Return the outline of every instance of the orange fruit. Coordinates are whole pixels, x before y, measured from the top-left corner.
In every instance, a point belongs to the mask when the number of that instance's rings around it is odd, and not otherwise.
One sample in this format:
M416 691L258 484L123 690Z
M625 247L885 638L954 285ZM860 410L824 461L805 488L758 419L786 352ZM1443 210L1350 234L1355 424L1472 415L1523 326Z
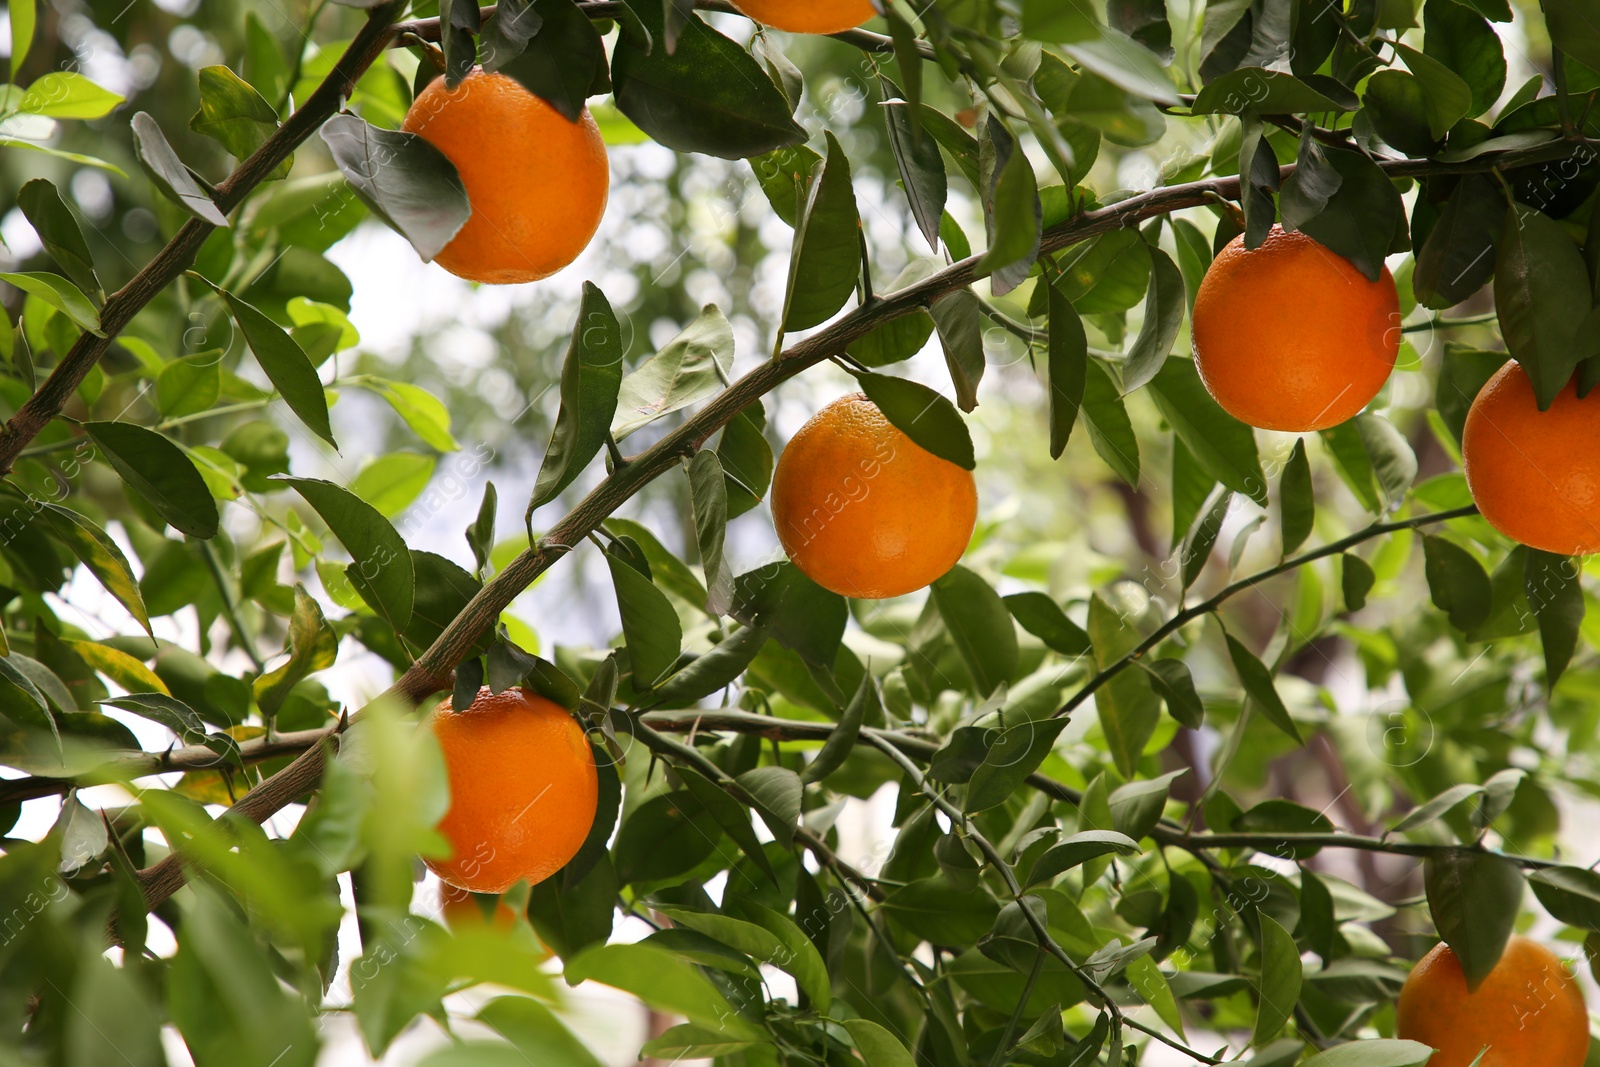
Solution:
M1530 380L1518 364L1509 361L1487 382L1469 407L1462 438L1463 466L1471 493L1485 519L1506 535L1526 545L1561 555L1582 555L1600 551L1600 443L1600 393L1578 399L1575 382L1569 382L1546 412L1539 412Z
M482 907L470 891L458 888L446 882L442 882L440 894L442 915L447 925L454 929L461 929L490 923L495 930L509 930L515 923L515 912L502 901L497 901L491 919L486 919Z
M574 123L508 76L474 69L454 88L448 88L443 77L435 79L416 97L403 122L403 130L419 135L439 149L456 166L471 205L471 216L434 260L451 273L473 281L503 284L544 279L573 261L594 236L608 199L609 165L601 133L586 108Z
M449 859L424 858L427 866L449 885L476 893L503 893L521 880L536 884L562 868L577 852L590 832L597 805L598 777L586 733L567 711L553 702L515 687L494 695L484 686L467 710L455 711L447 699L429 717L444 756L451 793L450 806L438 828L452 847Z
M1447 945L1440 943L1415 965L1404 985L1398 1001L1398 1037L1423 1043L1437 1049L1427 1067L1468 1067L1487 1045L1480 1067L1581 1067L1585 1062L1590 1039L1586 1007L1579 986L1556 955L1535 942L1512 935L1498 964L1474 992L1468 992L1460 963Z
M1398 296L1393 279L1386 267L1377 283L1370 281L1347 260L1306 235L1274 226L1261 247L1247 251L1240 235L1217 255L1198 288L1193 310L1192 332L1196 366L1210 393L1224 409L1249 425L1272 430L1307 432L1336 425L1358 414L1381 389L1393 369L1401 335Z
M792 562L817 584L844 596L867 599L898 596L922 587L948 572L965 550L975 525L978 498L972 473L923 449L893 425L865 395L853 393L825 406L792 437L777 463L772 486L772 508L779 539Z
M738 6L749 17L774 28L795 33L824 34L838 33L859 26L877 14L869 0L738 0Z

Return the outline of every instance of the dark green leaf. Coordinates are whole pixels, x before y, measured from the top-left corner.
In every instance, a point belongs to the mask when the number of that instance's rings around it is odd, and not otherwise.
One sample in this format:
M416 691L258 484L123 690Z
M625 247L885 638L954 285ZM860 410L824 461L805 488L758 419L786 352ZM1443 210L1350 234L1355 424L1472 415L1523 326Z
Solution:
M1489 22L1466 6L1446 0L1431 0L1423 6L1424 52L1461 77L1470 90L1471 104L1467 116L1481 115L1496 103L1503 90L1507 72L1502 43Z
M788 101L748 52L695 17L689 17L672 53L640 37L637 28L624 30L611 57L617 107L657 142L677 151L702 153L729 159L746 158L805 140L805 131L794 122ZM654 41L663 40L664 14L660 0L628 0L629 11Z
M1057 285L1041 282L1048 287L1048 346L1047 383L1049 391L1050 452L1051 459L1059 459L1067 445L1085 395L1088 372L1088 348L1086 335L1078 312Z
M1342 478L1351 490L1369 511L1376 513L1382 509L1382 501L1376 484L1370 455L1352 419L1320 431L1324 446L1331 455Z
M1224 489L1215 494L1210 504L1194 522L1181 545L1180 558L1183 589L1187 590L1199 576L1210 556L1232 504L1234 494L1229 490Z
M677 614L666 597L649 578L621 559L614 545L606 554L616 592L626 646L628 650L635 688L642 691L650 689L665 676L675 663L681 649L682 631Z
M630 811L623 820L614 847L617 880L624 885L667 880L685 874L715 852L722 835L720 827L695 796L685 789L655 796Z
M851 180L849 160L830 130L826 134L828 151L821 170L814 176L794 235L782 322L784 331L802 330L821 324L844 306L855 287L859 275L861 227Z
M1302 1067L1422 1067L1435 1053L1431 1047L1416 1041L1378 1039L1353 1041L1337 1045L1316 1054L1303 1062ZM1298 1056L1303 1043L1296 1041L1293 1054ZM1495 0L1472 0L1480 5Z
M25 182L17 196L17 204L38 235L42 244L65 274L82 290L97 299L104 291L94 269L93 259L76 218L64 202L53 184L41 177Z
M1356 102L1343 92L1332 98L1293 75L1256 66L1247 66L1233 71L1207 84L1196 97L1192 109L1194 114L1223 114L1238 115L1247 110L1262 114L1302 114L1310 112L1332 112L1353 110Z
M855 373L863 392L893 425L920 447L967 470L974 469L976 462L970 434L960 414L950 402L935 390L914 381L877 374Z
M695 454L689 466L692 509L708 594L704 607L712 615L724 615L731 605L733 577L724 554L724 542L727 517L727 497L724 473L715 451L704 449Z
M1425 572L1434 605L1447 613L1453 626L1462 631L1473 630L1487 619L1492 604L1492 591L1489 578L1482 566L1468 551L1455 543L1437 535L1424 535Z
M1460 442L1467 411L1483 386L1506 361L1506 353L1474 350L1462 345L1447 344L1440 366L1436 396L1437 410L1456 441Z
M1229 633L1226 638L1231 660L1248 697L1267 719L1297 741L1303 744L1303 738L1276 690L1271 673L1259 658Z
M1372 160L1360 152L1329 148L1326 159L1340 175L1340 185L1321 212L1301 223L1300 230L1328 248L1350 260L1369 280L1377 281L1383 271L1385 258L1406 237L1406 223L1403 205L1394 184Z
M1060 285L1064 294L1080 314L1116 313L1134 307L1145 297L1151 268L1150 246L1138 231L1130 227L1112 231L1068 251L1063 258Z
M919 113L915 104L906 102L898 87L884 79L882 83L887 98L882 105L889 134L890 145L913 216L932 249L937 252L939 244L939 227L948 193L947 178L938 143L917 126Z
M1139 484L1140 460L1138 441L1122 400L1110 376L1098 360L1087 360L1084 394L1080 411L1096 453L1131 487ZM1168 360L1168 365L1178 361Z
M162 370L157 379L157 405L162 415L169 418L195 414L209 409L217 403L222 388L221 353L212 352L171 361Z
M1584 0L1540 0L1552 43L1566 53L1593 70L1600 71L1600 24L1596 20L1594 9ZM1509 13L1505 19L1496 18L1498 14L1483 10L1482 6L1487 0L1475 0L1474 6L1487 16L1502 21L1509 21Z
M1267 499L1265 476L1261 468L1253 431L1221 408L1206 390L1192 361L1185 359L1168 359L1149 385L1151 397L1176 434L1206 471L1229 488L1265 506Z
M1042 221L1042 210L1032 164L992 114L985 125L986 137L981 141L986 179L984 203L989 245L979 264L979 270L990 275L992 292L997 296L1010 292L1026 279L1038 255Z
M993 736L980 765L975 769L969 782L964 807L967 813L972 814L990 809L1005 803L1011 796L1051 753L1053 744L1067 724L1067 718L1049 718L1020 722L1000 730Z
M1418 469L1417 459L1409 443L1394 425L1380 415L1362 414L1355 418L1356 429L1367 452L1374 474L1390 508L1398 507L1413 483Z
M797 773L782 766L764 766L738 774L736 781L751 795L754 809L775 838L787 846L792 843L802 808L803 784Z
M957 405L963 412L971 412L977 405L977 389L986 367L982 334L982 307L980 299L968 289L960 289L937 300L931 306L930 311L937 328L946 363L956 394Z
M1436 140L1441 139L1462 119L1473 113L1474 93L1459 74L1437 58L1403 44L1397 44L1395 48L1399 57L1414 74L1422 89L1430 131ZM1490 101L1498 96L1498 87Z
M878 705L878 693L871 674L863 671L862 679L839 721L820 750L801 772L801 778L804 783L820 782L842 766L853 750L869 707Z
M1139 332L1129 350L1123 369L1123 391L1125 395L1139 389L1155 378L1165 362L1182 323L1188 300L1183 275L1171 258L1158 248L1151 248L1152 269L1144 304L1144 319Z
M257 308L231 293L218 289L261 367L290 408L303 423L320 437L336 447L329 420L326 396L320 378L306 353L290 335Z
M1499 242L1494 282L1495 302L1506 346L1530 378L1540 410L1546 410L1571 378L1584 346L1578 343L1578 331L1591 308L1591 291L1587 272L1577 244L1558 223L1542 213L1519 203L1507 214Z
M131 124L136 157L158 191L193 216L215 226L226 227L229 223L207 193L199 186L166 140L155 119L145 112L134 114Z
M195 465L184 452L164 436L132 423L114 422L92 422L82 424L82 428L124 480L149 502L162 519L184 534L207 540L217 533L219 518L215 501Z
M1502 857L1472 849L1453 849L1432 855L1424 862L1424 881L1430 912L1440 936L1450 946L1462 968L1468 991L1474 991L1496 965L1511 933L1523 894L1524 880L1519 868Z
M1280 209L1284 228L1291 231L1298 230L1303 223L1323 211L1342 183L1342 176L1327 160L1325 151L1312 134L1313 127L1308 123L1303 130L1298 149L1295 171L1284 181L1280 201Z
M790 563L785 561L741 574L735 581L734 617L747 625L768 629L779 644L796 652L810 665L825 670L832 670L849 616L849 610L844 598L817 585Z
M1097 691L1095 701L1098 718L1118 771L1132 776L1159 722L1160 704L1145 675L1140 672L1123 670ZM1129 619L1129 609L1136 606L1119 596L1120 590L1114 589L1106 593L1096 593L1090 600L1087 629L1093 643L1097 670L1103 670L1134 649L1141 637ZM1120 603L1114 604L1107 596L1117 596Z
M419 135L374 127L353 115L340 113L323 124L319 132L353 191L379 218L406 238L425 261L431 261L466 223L472 209L456 168L441 151Z
M1501 234L1505 211L1505 199L1492 179L1484 175L1463 175L1417 254L1413 288L1420 304L1431 309L1451 308L1477 292L1493 275L1496 263L1495 247ZM1430 12L1440 7L1440 0L1428 4ZM1451 0L1443 0L1444 6L1453 7Z
M1146 837L1158 823L1169 798L1171 782L1186 772L1174 771L1148 780L1136 780L1120 786L1109 794L1108 802L1113 828L1136 840Z
M1200 729L1204 720L1204 706L1197 692L1189 669L1182 660L1174 658L1160 658L1147 662L1143 659L1136 661L1150 676L1153 688L1161 696L1173 718L1182 725L1191 729Z
M1585 602L1579 581L1580 567L1577 560L1530 548L1527 557L1525 575L1525 590L1529 605L1538 619L1546 668L1546 686L1552 690L1569 663L1576 648L1585 611Z
M850 343L846 350L856 361L868 367L875 368L910 358L922 350L935 329L933 317L924 309L918 308L910 313L889 319ZM935 271L937 265L931 260L912 260L895 279L888 291L895 292L925 279Z
M1584 868L1557 866L1534 871L1528 875L1527 881L1542 906L1558 921L1586 930L1600 930L1600 873Z
M774 459L771 448L764 434L765 414L760 404L756 403L740 412L724 428L717 452L727 481L728 517L733 518L755 507L770 488L774 467Z
M353 559L345 572L364 598L400 633L410 622L416 597L416 577L410 551L394 528L380 512L344 488L323 480L285 477L276 480L292 486L318 513Z
M823 157L803 143L790 146L777 148L749 160L757 181L777 215L791 227L796 226L808 196L812 177Z
M1004 597L1003 601L1012 616L1023 629L1037 637L1050 648L1064 655L1077 656L1090 651L1090 641L1083 629L1069 619L1055 601L1042 592L1029 591Z
M1367 596L1375 583L1375 574L1371 566L1364 560L1352 554L1345 553L1340 556L1342 571L1341 581L1343 598L1347 611L1353 612L1361 610L1365 605Z
M623 350L620 327L607 299L598 288L586 280L577 320L562 367L560 408L530 502L530 510L550 501L570 484L602 448L617 408L623 363Z
M757 866L761 867L775 883L777 877L753 827L749 810L719 785L692 768L679 766L677 772L683 783L722 829Z
M1028 875L1025 885L1032 886L1049 880L1094 858L1115 853L1127 856L1138 855L1141 850L1137 841L1125 834L1111 830L1087 830L1069 836L1039 856Z
M884 910L900 925L917 937L939 945L959 946L973 944L989 930L1000 910L995 900L985 891L962 892L941 878L929 878L910 883L890 893L883 905Z
M537 6L538 29L520 50L496 48L485 51L483 69L508 75L549 104L571 122L578 122L588 97L610 89L603 43L588 15L569 0L540 0ZM500 21L499 11L490 26Z
M1287 557L1303 544L1312 531L1315 514L1315 502L1311 475L1303 438L1298 439L1280 477L1279 489L1282 554Z
M1361 114L1384 142L1411 156L1420 157L1434 154L1441 145L1441 138L1434 135L1425 89L1420 80L1410 73L1396 69L1383 69L1371 75L1363 95L1364 108Z
M733 329L716 305L706 305L696 319L674 338L622 380L610 432L618 441L657 418L678 410L714 394L731 371L734 355Z
M1300 996L1302 981L1302 967L1299 952L1291 935L1264 910L1258 913L1261 930L1261 971L1258 1008L1251 1041L1251 1045L1261 1045L1275 1036L1291 1016Z

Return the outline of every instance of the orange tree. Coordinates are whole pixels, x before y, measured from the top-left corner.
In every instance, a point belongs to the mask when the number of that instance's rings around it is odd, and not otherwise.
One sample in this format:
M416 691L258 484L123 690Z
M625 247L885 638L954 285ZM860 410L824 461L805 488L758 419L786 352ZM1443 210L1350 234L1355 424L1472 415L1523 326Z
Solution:
M374 1057L410 1028L475 1020L428 1063L597 1063L563 1021L562 980L624 989L669 1020L641 1053L738 1065L1216 1063L1382 1067L1585 1063L1589 1023L1575 974L1600 931L1600 878L1565 812L1592 793L1598 659L1583 558L1600 528L1600 310L1600 35L1590 0L953 0L754 4L685 0L313 3L276 29L249 7L11 4L4 166L14 196L0 376L1 634L0 928L4 1060L43 1063L314 1063L331 1019L352 1015ZM548 432L497 438L541 458L530 500L503 523L490 482L454 560L407 542L396 523L468 424L466 403L411 360L397 379L360 360L350 281L324 253L371 216L462 277L493 284L571 271L607 205L611 168L647 141L672 165L614 230L626 299L584 281L550 393ZM791 245L773 309L759 306L704 311L671 269L629 271L629 225L681 221L699 199L723 206L729 286L761 256L755 226ZM508 607L539 577L580 557L610 580L563 611L621 625L609 644L544 648ZM802 374L838 395L784 452L771 393ZM880 790L892 795L892 846L854 855L839 831ZM388 402L401 452L331 405L357 392ZM315 477L341 437L370 454L348 485ZM394 670L386 692L363 700L345 665L366 653ZM737 574L735 536L788 550ZM1009 473L1026 507L983 497ZM506 382L526 349L500 335Z

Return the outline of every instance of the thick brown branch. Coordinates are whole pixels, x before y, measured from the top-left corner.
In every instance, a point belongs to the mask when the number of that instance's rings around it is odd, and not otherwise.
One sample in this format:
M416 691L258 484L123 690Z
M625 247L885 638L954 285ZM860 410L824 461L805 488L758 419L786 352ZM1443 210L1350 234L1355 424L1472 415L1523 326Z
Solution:
M921 281L852 310L739 379L658 442L610 474L536 544L520 554L471 600L440 636L388 691L414 703L448 685L454 668L518 595L649 482L676 466L746 407L787 379L845 349L849 343L886 322L928 306L939 297L971 285L982 276L977 255L951 265ZM1058 251L1099 234L1139 224L1152 217L1239 196L1238 178L1224 177L1160 188L1075 216L1043 233L1040 254ZM255 788L231 810L258 823L306 793L321 779L326 749L319 745ZM1521 153L1486 156L1455 165L1425 160L1387 161L1379 165L1392 177L1471 172L1564 158L1588 142L1566 141ZM171 857L140 874L152 908L183 884L181 862ZM1291 164L1281 169L1283 178L1294 172Z

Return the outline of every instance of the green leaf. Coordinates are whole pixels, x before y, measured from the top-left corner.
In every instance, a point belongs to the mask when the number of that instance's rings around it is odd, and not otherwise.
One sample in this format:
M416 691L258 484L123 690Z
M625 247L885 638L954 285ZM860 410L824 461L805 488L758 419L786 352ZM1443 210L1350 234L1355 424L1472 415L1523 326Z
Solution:
M1376 513L1383 508L1371 463L1371 457L1352 419L1319 432L1325 447L1333 458L1341 477L1367 510Z
M852 185L849 160L831 131L825 132L828 150L820 171L815 173L794 234L782 321L783 331L802 330L821 324L842 308L854 290L859 274L861 251L861 226Z
M1067 656L1078 656L1090 651L1091 646L1088 634L1068 617L1054 600L1042 592L1030 591L1004 597L1003 602L1013 617L1024 630L1037 637L1053 650Z
M1248 110L1264 115L1354 111L1355 101L1348 91L1340 92L1322 82L1335 96L1331 97L1291 74L1247 65L1223 75L1204 86L1195 98L1191 113L1237 115Z
M1144 674L1133 671L1121 671L1097 691L1095 703L1100 724L1116 766L1123 775L1132 776L1160 719L1160 704ZM1103 670L1133 649L1141 637L1129 620L1129 614L1105 598L1109 595L1117 595L1122 591L1114 589L1108 593L1097 593L1090 598L1087 630L1093 642L1097 670ZM1132 608L1132 603L1122 603L1121 608Z
M1039 856L1026 878L1025 888L1053 879L1063 873L1098 857L1114 854L1134 856L1142 852L1138 842L1129 836L1114 830L1086 830L1068 836Z
M1279 483L1281 539L1283 556L1287 557L1303 544L1312 531L1315 517L1315 503L1311 473L1303 438L1299 438L1296 443L1284 467Z
M1519 868L1502 857L1471 849L1453 849L1432 855L1424 862L1424 882L1431 915L1438 932L1458 958L1469 992L1475 991L1496 965L1511 934L1523 894L1524 880Z
M1371 565L1360 557L1349 553L1345 553L1340 556L1342 570L1341 581L1342 595L1347 611L1353 612L1361 610L1365 605L1367 597L1375 583L1376 577Z
M766 628L745 626L737 630L664 680L654 691L654 701L665 704L679 704L697 701L731 685L751 663L767 641L769 634Z
M1474 350L1462 345L1447 344L1439 368L1435 405L1443 421L1458 445L1461 439L1467 412L1483 386L1506 361L1506 353Z
M1300 743L1304 743L1302 736L1275 689L1271 673L1260 659L1229 633L1226 638L1231 661L1246 693L1255 706L1276 726Z
M1055 741L1068 723L1065 717L1020 722L1000 730L988 747L981 764L975 769L969 782L964 807L966 813L973 814L1003 805L1051 753Z
M982 332L982 303L969 289L960 289L932 302L930 312L937 328L946 364L955 390L957 406L964 412L971 412L978 405L977 388L986 368Z
M225 66L214 65L201 68L198 73L200 109L191 119L190 127L193 131L214 139L240 162L249 157L279 128L274 106L264 99L256 89ZM268 175L269 179L286 177L292 164L292 157L283 162Z
M714 615L724 615L732 604L733 576L724 554L724 545L727 517L727 493L725 476L716 452L708 448L696 453L689 465L692 510L697 540L708 593L704 606L707 612Z
M772 449L763 432L766 420L764 411L759 402L744 409L725 426L717 450L718 457L727 481L728 515L731 519L752 509L763 499L770 487L774 469Z
M1088 345L1081 319L1072 303L1056 284L1047 284L1048 327L1047 374L1049 393L1050 452L1051 459L1059 459L1065 450L1085 396L1088 373Z
M714 394L730 374L734 356L734 340L731 326L716 305L707 305L683 331L622 380L611 432L618 441L657 418L688 406Z
M670 602L651 580L620 557L614 546L606 555L614 585L635 687L646 691L662 679L674 665L681 650L682 632L678 617Z
M1501 233L1506 211L1505 199L1493 180L1484 175L1462 175L1417 255L1412 285L1419 302L1426 308L1440 310L1455 306L1473 295L1488 282L1496 267L1495 248ZM1438 3L1428 4L1427 12L1439 9ZM1453 2L1446 0L1444 7L1454 7Z
M1200 729L1204 720L1204 706L1199 696L1187 665L1178 658L1158 658L1152 661L1140 660L1136 661L1150 676L1152 686L1166 704L1169 714L1182 725L1191 729Z
M1165 363L1182 323L1188 299L1183 274L1169 256L1158 248L1151 248L1152 267L1144 304L1144 318L1139 332L1129 350L1123 369L1123 391L1125 395L1139 389L1154 379Z
M880 79L886 99L881 103L889 136L890 146L913 217L933 251L938 252L940 226L948 194L948 182L943 160L936 141L916 126L919 113L915 104L908 103L898 87L886 79Z
M128 1067L159 1067L168 1062L162 1047L161 1024L163 1013L151 987L131 968L117 967L95 953L78 963L71 994L72 1011L65 1016L62 1039L64 1062L75 1067L111 1062ZM104 836L104 826L97 812L91 816Z
M610 91L605 52L601 37L586 13L570 0L544 0L536 6L522 7L523 21L539 20L535 33L514 46L516 34L509 40L502 34L486 32L483 69L512 77L530 92L547 102L570 122L578 122L589 96ZM488 27L497 28L503 17L498 10Z
M1150 247L1137 229L1130 227L1111 231L1069 250L1062 258L1062 272L1058 285L1080 315L1122 312L1138 305L1146 296L1152 261Z
M1362 414L1354 418L1356 429L1368 454L1374 474L1390 509L1399 506L1414 481L1418 468L1417 458L1409 443L1394 425L1380 415Z
M1600 873L1584 868L1556 866L1531 872L1526 879L1542 906L1558 921L1586 930L1600 930Z
M1580 564L1573 559L1530 548L1527 555L1524 586L1528 602L1538 621L1546 668L1546 689L1553 689L1569 663L1578 643L1580 629L1585 613L1585 602L1580 583Z
M1139 485L1140 459L1138 441L1122 400L1110 376L1098 360L1088 360L1086 367L1087 372L1081 414L1096 452L1111 468L1131 486Z
M1169 798L1171 782L1186 772L1179 770L1148 779L1132 781L1115 789L1109 794L1108 803L1112 824L1116 830L1136 840L1146 837L1157 825Z
M260 310L231 293L218 288L217 292L223 298L263 371L298 418L319 437L336 447L329 420L326 396L316 369L298 342Z
M15 0L7 6L11 41L10 74L13 83L18 72L30 51L35 32L37 20L36 0Z
M394 452L379 456L364 466L350 484L351 492L372 505L387 518L393 519L413 503L426 488L433 476L437 462L435 456L404 452Z
M565 974L569 986L590 980L631 993L652 1007L681 1015L693 1023L717 1033L754 1040L762 1040L762 1031L742 1018L699 970L665 950L648 944L613 944L587 948L566 963Z
M1302 981L1302 964L1294 939L1272 916L1263 911L1257 911L1261 932L1261 969L1257 1015L1250 1044L1258 1046L1272 1039L1289 1019L1299 998Z
M1419 828L1433 822L1469 799L1484 794L1484 787L1473 783L1460 783L1445 790L1410 812L1390 829L1389 833L1400 833Z
M46 272L0 273L0 279L41 300L65 314L71 321L84 330L100 337L106 336L100 327L99 314L92 302L74 285L62 276Z
M1448 614L1452 625L1460 631L1473 630L1487 619L1492 605L1491 583L1481 564L1468 551L1451 541L1436 535L1424 535L1425 573L1434 605Z
M1361 152L1330 148L1326 153L1327 160L1340 176L1340 184L1324 209L1315 216L1301 223L1300 230L1334 252L1345 257L1370 280L1377 281L1383 273L1385 257L1406 239L1406 220L1400 195L1393 183L1377 164Z
M1473 93L1466 81L1437 58L1403 44L1396 44L1395 49L1398 56L1416 77L1421 86L1430 130L1435 139L1442 139L1456 123L1473 111Z
M1267 502L1266 479L1261 467L1253 431L1221 408L1206 390L1191 359L1168 359L1149 385L1151 397L1178 437L1190 451L1204 470L1233 491L1242 493L1264 507Z
M457 451L460 447L450 432L451 420L449 412L440 399L420 386L405 382L374 379L371 384L424 443L441 452Z
M844 1020L843 1024L867 1067L916 1067L916 1062L904 1044L888 1030L876 1023L860 1018Z
M746 855L767 873L768 877L776 883L777 877L760 841L753 828L749 810L719 785L689 767L678 767L679 775L687 789Z
M794 122L788 100L747 51L694 16L687 18L674 50L663 48L664 12L659 0L628 0L629 18L612 54L612 72L617 108L657 142L676 151L708 154L727 159L743 159L806 140L805 130Z
M1234 496L1231 490L1221 489L1212 497L1210 505L1198 516L1185 536L1180 549L1180 563L1184 591L1190 587L1204 569L1221 531L1222 526L1231 508Z
M728 1056L753 1047L756 1043L748 1040L730 1039L725 1036L688 1023L671 1026L659 1036L648 1041L640 1048L639 1055L669 1062L684 1060L711 1059Z
M1593 8L1583 0L1540 0L1552 43L1592 70L1600 70L1600 25L1597 25ZM1487 16L1502 21L1510 21L1509 11L1503 19L1481 7L1487 0L1475 0L1474 6Z
M823 157L803 143L779 148L749 159L749 162L759 185L778 217L793 228L797 225L801 211L807 200L811 181Z
M576 322L562 368L560 391L560 407L530 502L530 511L549 501L570 485L603 447L617 406L624 362L620 326L603 292L586 280Z
M79 288L97 299L103 295L103 289L95 271L92 256L76 218L61 198L54 185L45 179L36 178L24 183L17 196L17 204L38 235L41 242L66 275Z
M843 765L853 750L859 736L861 726L871 706L875 718L882 716L877 689L870 673L863 672L862 679L837 724L822 747L800 773L802 783L820 782Z
M157 405L163 417L172 418L195 414L208 410L217 403L222 387L221 353L212 352L171 361L161 370L156 383Z
M935 329L934 319L926 310L919 308L907 314L898 316L881 323L848 345L846 352L864 366L875 368L910 358L922 350ZM895 292L928 278L936 269L935 261L916 259L907 264L889 287L889 292Z
M355 194L383 221L406 238L424 261L431 261L458 232L470 216L470 204L456 168L442 152L419 135L375 127L348 113L333 116L318 131Z
M1442 142L1433 133L1425 91L1420 80L1410 73L1394 68L1377 71L1369 80L1363 94L1363 114L1379 138L1403 152L1414 157L1431 156L1438 152Z
M106 115L125 99L121 96L103 88L84 76L74 72L52 71L41 76L29 86L16 106L21 112L59 119L96 119Z
M311 674L334 665L340 637L325 618L319 605L298 582L295 586L295 609L289 621L285 650L290 655L286 662L256 679L253 685L254 695L263 715L271 716L276 713L298 683Z
M40 512L56 538L68 547L111 595L120 602L148 633L151 629L149 616L138 584L134 577L128 560L116 543L95 523L77 511L46 501Z
M799 989L809 999L812 1010L825 1011L831 1000L831 990L827 970L817 949L790 918L751 902L740 902L741 912L753 921L678 907L667 907L660 909L676 924L702 933L761 962L773 965L793 976Z
M1328 162L1325 150L1312 134L1313 127L1307 123L1302 132L1297 153L1295 170L1283 183L1280 201L1280 211L1284 228L1291 231L1298 230L1303 223L1323 211L1342 183L1342 175Z
M1471 101L1467 116L1476 116L1488 111L1498 100L1504 88L1507 70L1502 44L1490 23L1467 6L1450 2L1431 2L1423 5L1424 52L1450 71L1458 74L1469 89Z
M1157 104L1176 105L1180 102L1170 76L1153 54L1116 30L1104 27L1097 38L1065 43L1062 49L1083 67L1129 92Z
M409 549L396 530L378 510L349 491L332 483L318 479L282 477L273 480L290 485L314 508L353 559L345 572L365 600L398 632L404 631L411 619L416 599L416 576Z
M1494 280L1495 303L1507 348L1530 378L1540 410L1547 410L1558 394L1567 385L1584 350L1577 333L1591 309L1591 289L1580 248L1561 225L1539 211L1519 203L1507 215L1499 241Z
M1316 1054L1304 1061L1301 1067L1421 1067L1433 1057L1434 1049L1417 1041L1381 1039L1354 1041L1337 1045Z
M973 944L989 930L1000 910L998 903L983 889L964 893L940 877L914 881L891 892L881 907L899 924L916 937L941 946L960 946Z
M624 818L614 845L617 880L624 885L680 878L718 850L723 838L720 826L694 794L685 789L655 796L628 812ZM731 863L737 856L729 850L726 860Z
M208 540L217 533L219 518L216 503L195 465L172 441L155 432L131 423L113 422L82 423L82 428L121 477L143 497L168 524L190 536Z
M855 376L865 394L893 425L920 447L969 471L975 468L976 462L970 434L963 419L953 404L935 390L914 381L882 375L856 372Z
M791 844L801 815L803 784L796 772L780 766L763 766L739 774L735 780L750 794L756 812L776 839L786 845Z
M612 931L618 881L610 856L602 849L597 856L593 867L577 879L550 877L530 889L527 915L530 923L542 939L564 958L569 958L591 944L604 942Z
M993 295L1001 296L1016 288L1028 275L1039 253L1042 222L1042 209L1032 164L1026 155L1007 134L1002 142L998 136L998 120L991 115L986 129L995 136L994 149L996 157L992 179L985 187L985 216L990 244L977 265L980 273L990 275Z

